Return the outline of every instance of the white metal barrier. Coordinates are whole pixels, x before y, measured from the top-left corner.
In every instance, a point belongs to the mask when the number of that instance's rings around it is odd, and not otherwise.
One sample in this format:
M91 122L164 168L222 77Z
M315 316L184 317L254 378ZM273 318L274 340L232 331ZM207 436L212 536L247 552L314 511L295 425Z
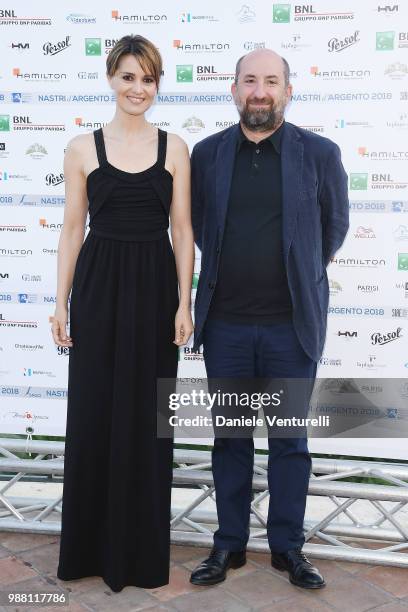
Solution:
M405 517L408 500L408 465L368 461L313 458L312 475L309 487L309 497L322 499L323 515L314 520L306 514L304 551L311 557L395 566L408 567L408 545L408 522ZM31 441L28 448L24 439L0 438L0 506L0 530L60 534L61 490L49 498L25 497L13 493L13 486L27 478L41 481L62 483L64 442ZM197 494L187 505L172 508L171 533L172 542L178 544L211 547L212 533L217 522L216 511L208 509L208 500L214 501L215 495L211 470L211 453L206 451L175 449L173 487L181 487ZM268 455L255 455L253 486L254 495L251 507L251 535L247 550L265 552L269 550L266 535L266 513L261 507L268 495L266 468ZM375 513L370 512L368 519L357 516L351 507L363 499ZM342 480L351 476L366 478L380 478L387 484L357 483ZM32 459L22 459L16 454L29 451L37 456ZM328 499L331 507L327 511ZM95 512L99 509L96 501Z

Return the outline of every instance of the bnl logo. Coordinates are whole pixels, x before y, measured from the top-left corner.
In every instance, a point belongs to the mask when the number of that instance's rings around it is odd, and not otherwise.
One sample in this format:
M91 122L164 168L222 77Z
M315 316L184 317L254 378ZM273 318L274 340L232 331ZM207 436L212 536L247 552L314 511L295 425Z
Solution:
M192 289L197 289L198 285L199 278L199 274L198 273L194 273L192 279Z
M273 4L273 23L290 23L290 16L291 4ZM313 9L311 5L306 6L295 6L295 13L301 12L308 13L314 13Z

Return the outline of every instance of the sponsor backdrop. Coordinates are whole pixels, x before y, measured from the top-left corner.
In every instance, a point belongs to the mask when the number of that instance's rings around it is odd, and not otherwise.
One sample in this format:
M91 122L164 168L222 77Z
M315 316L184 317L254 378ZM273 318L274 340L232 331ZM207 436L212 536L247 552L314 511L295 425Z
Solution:
M284 56L290 64L294 94L286 118L310 131L332 138L340 145L349 179L351 223L348 238L328 270L331 294L327 341L318 372L319 377L405 378L408 373L408 68L408 4L404 2L317 0L311 4L275 3L262 0L199 3L195 0L174 6L165 1L133 3L120 1L110 7L74 2L70 4L40 1L35 6L17 0L0 4L0 19L2 63L0 73L0 379L1 390L0 433L65 435L67 371L68 352L53 345L48 327L55 303L57 245L62 225L64 201L63 153L69 138L101 127L112 118L115 102L104 75L106 53L123 34L141 33L157 44L164 58L164 73L156 105L151 109L148 120L163 129L180 134L192 148L197 141L238 121L230 90L236 59L252 49L271 47ZM408 458L405 441L352 440L312 440L311 450ZM181 348L179 376L205 376L202 354ZM200 268L200 255L197 251L193 290L194 297Z

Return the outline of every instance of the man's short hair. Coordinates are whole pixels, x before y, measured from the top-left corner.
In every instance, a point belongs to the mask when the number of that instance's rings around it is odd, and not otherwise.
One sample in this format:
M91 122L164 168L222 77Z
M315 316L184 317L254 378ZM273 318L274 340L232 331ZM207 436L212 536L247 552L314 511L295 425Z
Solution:
M290 81L290 68L288 63L286 59L282 57L281 57L283 64L284 84L286 88L289 85ZM246 57L246 55L242 55L237 62L235 72L235 84L237 84L241 65L242 60Z

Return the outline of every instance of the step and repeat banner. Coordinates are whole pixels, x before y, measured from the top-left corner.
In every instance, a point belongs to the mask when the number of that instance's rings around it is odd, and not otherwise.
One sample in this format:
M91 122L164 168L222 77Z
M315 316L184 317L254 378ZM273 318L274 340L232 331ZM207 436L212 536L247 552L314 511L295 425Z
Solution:
M64 195L63 155L69 138L104 126L114 114L115 102L105 77L105 57L117 40L125 34L143 34L157 45L165 60L160 92L148 118L156 126L179 134L192 147L197 141L238 121L230 90L237 59L251 50L267 47L275 50L289 61L294 94L286 115L289 121L338 142L349 177L350 201L350 231L343 247L329 267L330 295L327 342L317 375L321 378L367 378L367 393L382 393L382 387L373 379L406 379L408 368L408 2L317 0L311 4L276 3L259 0L246 5L238 1L200 3L194 0L176 6L164 1L143 2L93 3L39 1L34 4L15 0L0 5L0 46L2 57L0 80L0 433L64 435L65 427L68 350L54 347L49 323L55 304L57 246L63 219ZM312 450L357 454L408 457L404 440L388 442L314 440ZM205 377L202 353L187 347L180 350L179 376ZM197 251L193 288L194 299L200 268L200 255ZM402 393L408 395L408 385L400 383Z

